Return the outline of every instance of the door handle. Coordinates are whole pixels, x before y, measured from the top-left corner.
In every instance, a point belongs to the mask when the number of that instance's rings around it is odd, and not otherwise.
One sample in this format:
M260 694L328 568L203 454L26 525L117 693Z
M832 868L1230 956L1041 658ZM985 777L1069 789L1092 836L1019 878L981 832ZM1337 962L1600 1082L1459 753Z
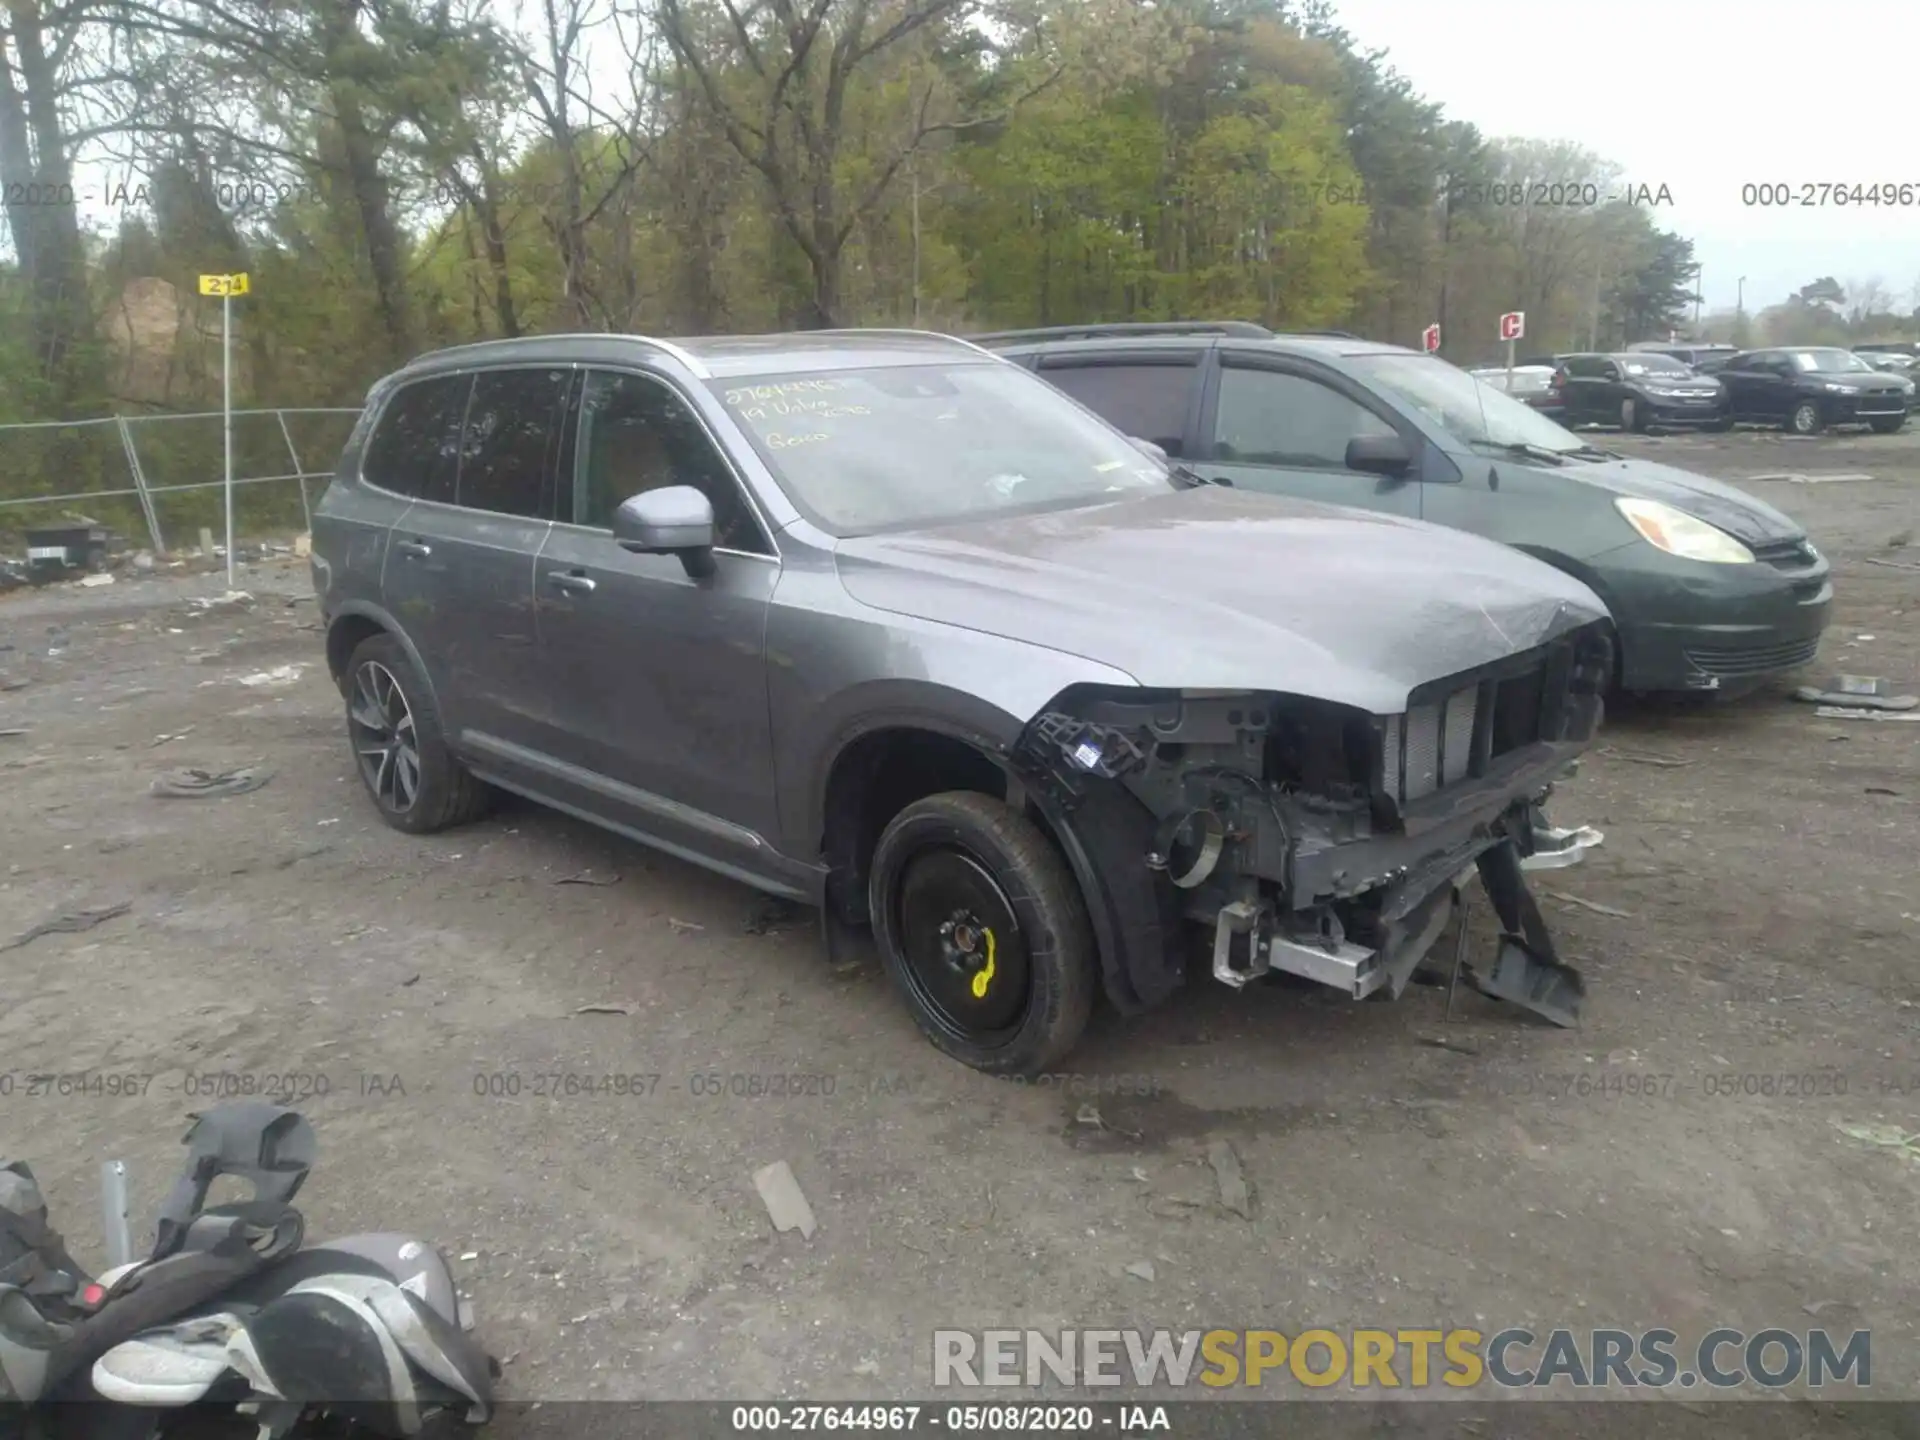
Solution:
M409 558L428 558L432 552L432 547L427 543L417 540L397 541L396 548L400 554Z
M580 572L551 571L545 576L549 585L563 592L584 594L594 592L597 583L590 577Z

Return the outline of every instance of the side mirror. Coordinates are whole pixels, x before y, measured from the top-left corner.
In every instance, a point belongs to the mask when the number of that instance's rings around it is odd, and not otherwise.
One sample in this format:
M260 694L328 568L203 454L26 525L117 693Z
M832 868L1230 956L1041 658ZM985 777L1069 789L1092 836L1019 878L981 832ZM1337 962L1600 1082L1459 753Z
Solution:
M673 553L679 556L689 576L698 579L713 574L714 516L711 502L705 493L692 486L676 485L643 492L624 500L613 515L612 529L615 540L624 549L636 553Z
M1130 443L1149 457L1164 463L1168 461L1170 457L1166 449L1157 443L1140 437L1128 436Z
M1405 441L1396 433L1355 437L1349 441L1345 454L1345 464L1348 469L1393 478L1404 478L1413 465L1413 455Z

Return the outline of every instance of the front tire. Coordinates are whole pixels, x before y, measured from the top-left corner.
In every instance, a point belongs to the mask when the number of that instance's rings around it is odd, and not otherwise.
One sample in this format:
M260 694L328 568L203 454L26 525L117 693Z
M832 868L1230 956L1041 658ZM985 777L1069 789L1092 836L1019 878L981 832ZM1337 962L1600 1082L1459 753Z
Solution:
M1793 434L1804 436L1818 435L1825 426L1818 403L1808 400L1797 403L1787 416L1786 427Z
M1090 1018L1096 980L1097 952L1084 899L1065 860L1049 839L1027 818L989 795L951 791L920 800L902 810L884 830L873 857L868 893L876 940L887 971L924 1035L941 1051L984 1073L1032 1076L1064 1057L1078 1041Z
M1735 423L1730 419L1723 419L1708 423L1702 428L1711 433L1722 434L1732 432Z
M392 634L372 635L355 648L346 667L347 726L357 772L384 821L395 828L413 834L430 833L479 819L490 806L494 792L465 769L449 749L433 696L404 648Z
M1876 418L1869 422L1873 432L1879 434L1891 434L1899 432L1906 423L1907 416L1896 417Z
M1619 421L1620 429L1627 433L1643 433L1647 427L1635 400L1631 398L1621 400Z

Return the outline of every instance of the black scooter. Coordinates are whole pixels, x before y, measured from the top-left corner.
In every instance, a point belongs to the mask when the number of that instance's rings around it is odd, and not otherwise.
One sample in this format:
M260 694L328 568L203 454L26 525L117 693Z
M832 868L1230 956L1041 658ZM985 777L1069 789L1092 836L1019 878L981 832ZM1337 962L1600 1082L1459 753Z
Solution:
M305 1248L303 1219L290 1203L311 1170L316 1147L312 1126L292 1110L250 1102L216 1106L198 1117L186 1137L189 1164L162 1204L154 1248L145 1260L118 1265L90 1280L48 1223L46 1207L27 1164L0 1165L0 1437L9 1423L56 1440L154 1440L189 1411L224 1405L256 1420L259 1440L282 1440L303 1416L323 1411L393 1440L414 1436L441 1415L475 1427L490 1418L496 1365L474 1341L445 1255L427 1241L396 1233L362 1234ZM110 1248L124 1252L124 1170L106 1166ZM209 1190L223 1176L251 1185L251 1200L208 1207Z

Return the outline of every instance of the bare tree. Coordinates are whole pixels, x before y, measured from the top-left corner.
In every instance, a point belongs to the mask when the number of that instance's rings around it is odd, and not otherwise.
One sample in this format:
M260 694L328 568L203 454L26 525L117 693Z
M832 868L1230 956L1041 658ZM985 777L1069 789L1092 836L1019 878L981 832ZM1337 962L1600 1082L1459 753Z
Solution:
M88 25L99 18L83 0L47 10L36 0L8 0L0 30L0 186L5 192L5 212L28 295L30 336L50 404L56 414L80 402L99 379L89 365L94 317L88 290L86 257L74 185L73 159L84 136L78 109L102 79L81 62L102 58L87 47Z
M590 289L587 236L589 228L630 185L636 172L651 159L651 144L641 128L645 90L637 89L626 117L615 117L594 102L583 62L582 41L587 30L607 27L627 51L630 72L643 87L647 68L640 65L635 41L616 13L596 0L538 0L539 53L522 47L516 57L525 92L560 167L560 183L544 221L561 255L563 267L563 305L580 328L609 324L612 316ZM583 143L605 142L611 147L612 173L591 185Z
M659 23L667 42L694 80L730 146L762 176L781 228L806 258L812 289L802 323L805 328L829 328L841 321L843 258L848 240L930 136L988 123L1006 114L934 113L943 88L932 74L911 81L902 135L879 149L869 180L850 194L843 187L840 166L849 115L849 94L857 77L894 59L910 40L971 19L978 0L720 0L713 25L685 0L659 0Z

